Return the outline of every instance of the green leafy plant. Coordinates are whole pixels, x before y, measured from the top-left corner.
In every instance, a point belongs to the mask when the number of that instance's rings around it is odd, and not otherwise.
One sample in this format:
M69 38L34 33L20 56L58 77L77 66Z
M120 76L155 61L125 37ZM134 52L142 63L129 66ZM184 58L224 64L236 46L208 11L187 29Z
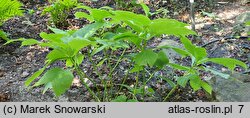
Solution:
M48 89L52 89L57 97L58 96L59 96L65 92L70 86L72 82L74 77L72 73L76 71L78 75L84 84L86 88L88 88L90 93L95 97L98 102L99 100L94 93L90 89L87 85L84 80L84 78L88 78L81 70L79 66L81 66L80 65L84 59L84 55L80 53L81 49L88 46L89 45L95 45L96 43L92 41L88 40L88 38L92 36L95 32L95 31L90 32L89 30L96 30L102 26L102 24L100 23L93 23L77 31L72 30L66 31L64 31L50 27L50 29L55 33L49 34L48 34L44 32L40 33L40 36L46 41L42 42L38 41L34 39L24 39L12 40L8 42L7 43L7 44L12 42L15 41L22 41L22 45L21 46L33 45L37 44L43 47L48 47L54 49L46 56L45 66L36 72L30 77L26 80L25 85L27 86L31 85L32 80L33 81L43 73L49 65L57 61L64 61L67 68L66 69L58 68L59 67L49 69L46 72L32 87L35 87L43 85L45 86L43 93L47 91Z
M21 16L23 15L23 11L21 9L22 4L17 0L1 0L0 3L0 26L6 21L11 18L15 16ZM8 40L6 33L1 30L0 31L0 37L5 40Z
M122 11L112 11L112 14L116 14L110 18L114 19L113 20L121 22L122 25L128 26L135 31L135 33L131 33L126 32L126 36L125 39L135 44L140 51L139 53L135 54L133 59L135 63L134 67L130 72L135 72L144 71L146 66L152 67L155 66L159 68L163 68L165 64L166 65L170 66L176 69L186 71L184 76L177 78L177 84L185 87L187 82L189 81L191 87L196 91L202 88L211 94L212 92L212 87L208 83L201 79L200 74L200 70L208 71L214 74L219 75L225 78L229 78L229 75L224 74L204 66L206 62L211 62L223 65L233 71L236 66L238 65L246 69L248 67L242 62L234 59L228 58L208 58L207 56L206 49L193 45L190 40L185 37L186 35L191 34L195 34L194 32L185 28L186 24L170 19L163 19L149 20L146 16L134 14L130 12ZM153 49L147 48L147 41L153 37L163 35L161 34L174 35L180 37L181 41L185 48L185 50L179 48L168 46L161 46L157 48ZM163 50L156 52L153 50L160 49L164 48L166 49L170 48L180 54L184 57L189 56L192 62L190 67L178 65L178 64L169 63L168 57L166 55ZM93 11L89 9L90 15L84 16L82 17L97 21L101 19L94 19L96 14L91 12ZM143 82L145 87L147 81ZM105 17L109 17L109 15Z
M67 26L69 25L67 21L67 19L70 13L71 9L73 9L78 4L77 0L50 0L51 5L46 7L45 8L43 11L42 15L46 15L44 14L49 13L51 16L51 22L57 27L62 27Z
M211 62L222 65L233 71L234 69L237 65L247 69L247 65L244 63L238 60L229 58L208 58L207 55L205 48L203 48L196 46L191 43L191 41L184 37L183 38L182 36L181 41L185 48L184 50L182 49L170 46L160 46L157 48L163 48L167 49L171 48L172 49L184 57L188 56L191 57L192 62L190 66L184 66L172 63L169 63L169 66L173 67L175 69L182 70L186 73L182 76L177 78L177 82L179 86L185 87L189 81L189 85L193 88L194 91L198 90L202 88L206 91L211 94L212 92L212 88L208 83L201 79L200 72L201 71L207 71L219 76L224 77L222 78L228 79L230 76L226 74L222 73L217 70L214 70L205 65L206 62Z
M132 10L134 5L138 4L135 2L138 0L113 0L115 1L116 9L119 9L126 10L124 9L128 10Z
M190 34L195 34L195 32L186 28L187 24L171 19L161 19L150 20L147 16L126 11L115 10L104 8L97 9L81 5L76 8L87 10L89 12L76 12L75 16L78 18L86 18L91 23L78 30L71 30L65 31L49 27L54 33L49 34L42 32L40 35L45 41L40 42L33 39L24 39L12 40L6 43L10 43L14 41L22 41L22 46L33 45L37 44L43 47L49 47L53 49L46 57L46 63L44 67L36 72L26 80L25 85L29 86L37 77L42 76L32 87L36 87L41 85L45 86L44 92L49 89L53 90L56 96L63 94L69 87L74 77L72 73L75 72L80 78L85 86L96 101L123 101L134 100L139 101L136 96L139 95L143 98L146 96L151 96L154 94L154 90L146 85L155 77L155 73L159 70L163 70L167 65L175 69L180 70L185 72L183 76L178 76L175 81L161 77L172 86L172 89L164 99L165 102L168 99L178 86L185 87L188 82L193 89L195 91L203 88L206 91L211 94L212 92L212 88L200 75L200 71L208 71L214 74L228 78L228 75L219 72L211 69L206 66L206 62L211 62L223 65L233 71L237 65L247 68L246 64L237 60L229 58L208 58L207 56L206 49L193 45L190 40L185 37ZM163 35L173 35L179 37L185 49L175 47L167 45L161 45L157 47L152 47L148 46L149 41L155 37ZM183 65L170 62L166 53L167 49L172 49L178 53L183 57L189 57L191 58L189 66L183 66ZM126 71L123 80L119 85L114 82L114 73L121 61L125 60L129 62L128 66L129 70ZM84 62L85 58L89 60L97 76L101 81L101 86L103 87L103 91L97 86L97 82L86 74L80 66ZM64 61L66 67L62 69L57 67L49 69L42 75L48 66L57 61ZM129 74L134 75L135 83L131 86L125 84ZM85 81L85 79L91 80L97 91L96 93L89 87ZM104 55L98 63L94 62L93 59L94 55L98 55L100 52ZM127 89L132 96L131 98L120 94L123 88ZM115 51L122 50L118 57L112 55ZM100 72L100 67L105 67L109 71L105 72ZM82 48L87 48L87 52L82 53ZM126 54L126 50L131 50L130 54ZM104 77L103 73L107 74Z

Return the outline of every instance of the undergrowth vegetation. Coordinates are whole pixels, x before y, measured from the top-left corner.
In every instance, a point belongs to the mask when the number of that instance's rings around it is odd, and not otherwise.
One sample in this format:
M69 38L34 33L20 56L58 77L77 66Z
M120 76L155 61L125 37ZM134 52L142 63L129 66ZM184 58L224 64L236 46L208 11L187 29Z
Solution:
M44 15L48 13L49 15L50 13L50 17L51 19L50 24L52 24L56 26L57 27L67 27L69 25L67 21L67 19L72 9L76 6L77 6L77 0L49 0L49 1L51 5L48 6L44 8L42 15Z
M15 16L21 16L23 15L23 11L21 9L22 4L17 0L1 0L0 3L0 25L1 27L3 23L11 18ZM0 30L0 38L5 39L3 40L8 40L6 33L4 31Z
M86 18L91 23L78 30L68 30L66 31L55 28L49 27L53 33L47 33L43 32L39 34L45 41L38 41L34 39L20 39L8 41L7 44L16 41L22 41L22 46L37 45L52 49L46 57L45 65L26 80L25 85L33 87L44 85L44 89L43 93L50 89L52 89L56 96L60 96L70 88L73 80L76 76L80 78L83 84L88 90L88 91L96 101L114 101L125 102L144 101L145 96L154 96L155 90L147 85L156 76L166 81L173 89L161 100L166 102L178 87L185 89L188 84L195 91L203 89L210 94L212 93L212 87L201 77L201 72L205 71L227 78L230 76L213 69L206 65L207 61L222 65L233 71L237 65L247 69L246 64L238 60L229 58L209 58L207 54L206 49L195 45L186 37L191 34L195 36L195 32L186 28L187 24L178 21L173 19L161 18L152 20L148 18L149 14L149 10L146 5L142 5L146 15L138 14L128 11L114 10L108 7L103 7L98 9L78 4L77 9L83 9L87 12L78 12L74 14L78 18ZM172 35L178 37L184 48L181 48L168 45L159 45L155 47L149 46L149 42L154 39L163 35ZM181 56L190 60L190 65L182 65L182 63L175 63L170 61L166 51L172 49ZM165 71L165 67L170 67L174 70L179 70L183 72L183 75L170 78L157 75L158 70ZM118 66L123 61L127 62L128 69L124 73L124 77L120 83L117 83L114 76ZM84 63L86 63L86 59L90 61L95 73L97 74L97 78L91 78L85 71ZM47 68L56 61L62 61L66 64L64 68L58 67ZM62 9L51 5L49 8L55 10L55 15L64 14ZM125 82L131 74L135 82L132 87ZM92 60L97 55L102 57L98 63ZM52 15L52 19L62 22L60 17ZM104 73L98 69L104 66L108 69ZM94 87L90 87L85 80L91 81ZM115 51L121 52L114 56ZM39 81L35 81L38 77ZM124 88L128 91L123 91ZM88 51L81 51L84 49Z

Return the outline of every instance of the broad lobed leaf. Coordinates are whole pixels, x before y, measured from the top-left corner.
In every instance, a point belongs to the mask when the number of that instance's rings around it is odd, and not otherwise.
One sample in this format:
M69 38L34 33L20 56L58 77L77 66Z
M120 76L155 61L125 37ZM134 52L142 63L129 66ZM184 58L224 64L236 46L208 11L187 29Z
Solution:
M222 65L226 67L232 71L234 70L237 65L243 67L245 69L247 69L247 65L243 62L235 59L229 58L209 58L211 59L207 59L206 62L210 62L208 61Z
M148 30L152 37L153 36L158 36L163 34L174 35L178 36L181 35L183 36L191 34L196 34L195 32L186 28L187 24L183 23L173 19L157 19L155 20L151 20L153 21L149 24L148 29Z
M194 65L194 64L199 62L201 60L207 57L207 53L205 48L203 48L193 45L191 41L187 38L185 36L181 36L181 41L185 48L189 53L189 57L190 55L192 59L192 65Z
M152 51L154 50L146 49L148 50L144 50L136 55L134 58L135 63L140 66L146 66L148 65L152 67L156 61L158 57L158 54L154 52Z
M169 61L169 60L166 53L164 52L166 51L161 50L163 51L158 52L158 57L154 64L156 66L161 69L170 62Z
M55 96L59 96L65 92L71 85L74 77L72 73L68 70L65 70L61 68L53 68L49 70L42 76L42 78L37 82L36 82L34 86L38 86L43 85L52 84L52 88L54 92L57 95Z

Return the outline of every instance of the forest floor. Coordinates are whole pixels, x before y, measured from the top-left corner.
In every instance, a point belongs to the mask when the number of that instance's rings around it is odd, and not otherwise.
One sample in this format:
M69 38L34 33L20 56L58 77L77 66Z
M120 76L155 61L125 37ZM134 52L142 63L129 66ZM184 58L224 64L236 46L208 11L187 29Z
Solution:
M20 101L44 101L49 102L56 101L65 102L69 101L71 102L76 101L80 102L89 101L95 101L90 96L90 95L84 87L78 84L80 83L76 78L71 88L64 94L58 98L55 98L52 91L48 91L44 94L41 93L43 89L39 87L29 90L24 85L25 80L36 71L43 66L45 58L49 51L48 49L36 46L24 47L19 48L19 44L10 44L12 45L0 46L0 101L11 101L15 102ZM198 13L196 15L196 23L197 21L196 29L199 35L198 40L194 40L194 43L201 46L213 40L222 39L229 37L240 31L236 31L234 27L235 25L236 17L240 14L250 11L249 6L245 5L244 6L236 3L229 3L227 4L222 4L213 9L214 17L203 16ZM11 38L32 38L40 40L39 33L43 31L48 32L47 24L48 20L48 16L41 16L41 11L37 10L32 14L27 14L23 17L17 17L6 22L3 27L5 32L9 33ZM223 40L204 46L207 50L209 57L228 57L238 59L246 63L250 66L250 42L246 39L238 39L232 38L229 40ZM211 101L202 90L194 92L189 88L181 89L180 87L172 96L169 101ZM27 3L25 7L29 9L37 9L45 4L41 3L35 5ZM80 23L84 25L84 21L71 19L71 27L78 27ZM164 85L158 84L156 83L155 87L161 88L158 92L164 91ZM148 101L159 101L161 100L150 99L149 97ZM239 67L238 72L244 72ZM61 65L59 62L54 65ZM185 19L177 19L180 20L185 21ZM91 70L88 71L90 75Z

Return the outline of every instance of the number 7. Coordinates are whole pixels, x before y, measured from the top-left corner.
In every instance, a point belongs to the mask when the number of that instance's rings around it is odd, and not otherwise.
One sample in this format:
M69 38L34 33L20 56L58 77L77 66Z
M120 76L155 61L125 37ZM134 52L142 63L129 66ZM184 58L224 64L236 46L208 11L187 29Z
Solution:
M244 106L245 105L237 105L241 107L239 113L241 113Z

